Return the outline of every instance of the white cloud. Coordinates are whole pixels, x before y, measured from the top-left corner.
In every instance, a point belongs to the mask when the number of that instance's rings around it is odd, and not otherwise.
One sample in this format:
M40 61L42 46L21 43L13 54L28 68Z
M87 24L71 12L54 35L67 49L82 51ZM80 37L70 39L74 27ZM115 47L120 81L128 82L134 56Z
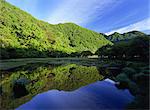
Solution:
M65 0L65 2L61 3L60 4L56 9L54 12L50 13L49 18L47 20L48 22L53 24L69 22L73 22L77 24L81 24L79 25L85 24L93 20L97 17L102 15L104 12L108 11L110 7L113 7L110 5L114 5L117 0Z
M139 31L141 31L150 30L150 18L146 18L148 19L145 19L136 23L130 25L125 27L110 31L111 32L109 32L105 34L109 35L115 32L123 33L136 30Z

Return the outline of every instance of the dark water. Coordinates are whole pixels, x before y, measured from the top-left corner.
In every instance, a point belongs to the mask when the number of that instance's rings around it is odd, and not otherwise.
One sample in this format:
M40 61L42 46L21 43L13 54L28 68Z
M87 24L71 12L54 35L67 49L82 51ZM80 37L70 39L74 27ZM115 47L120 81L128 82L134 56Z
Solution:
M11 69L9 70L1 71L2 76L0 84L0 91L1 109L6 109L29 110L54 110L65 109L63 110L72 109L88 110L105 109L124 109L127 105L129 103L133 100L133 96L129 92L128 90L120 90L115 87L114 82L107 79L98 71L97 67L93 65L94 63L93 61L91 66L89 62L89 65L69 64L56 65L39 63L37 64L30 64Z
M98 81L96 82L80 88L71 92L54 90L50 90L46 92L39 94L36 96L30 101L22 105L15 110L61 110L59 109L68 110L74 109L77 110L77 109L84 110L91 110L110 109L117 109L119 110L124 109L127 104L133 100L133 96L130 94L128 90L118 90L114 85L112 82L109 82L105 80L103 81Z

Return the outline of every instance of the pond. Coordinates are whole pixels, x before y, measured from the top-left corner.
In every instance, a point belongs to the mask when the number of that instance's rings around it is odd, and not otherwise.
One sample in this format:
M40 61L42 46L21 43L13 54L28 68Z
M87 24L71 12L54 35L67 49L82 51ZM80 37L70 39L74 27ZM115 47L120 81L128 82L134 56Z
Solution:
M51 109L56 110L61 110L61 109L65 110L76 109L74 110L81 109L90 110L109 109L120 109L120 110L125 108L127 104L133 100L133 96L130 94L128 90L119 90L115 87L113 83L109 82L104 80L105 81L99 81L88 85L80 88L76 90L70 92L64 91L54 90L50 90L46 92L39 94L36 96L30 101L18 107L17 110L31 110L29 109L36 110L47 110Z
M72 60L59 60L59 62L57 58L57 63L52 63L56 61L50 60L46 62L42 60L32 63L31 61L22 65L10 68L1 69L2 76L0 84L1 104L1 109L5 109L28 110L61 110L61 109L65 110L76 109L74 110L81 109L87 109L91 110L102 109L108 109L112 108L117 109L124 109L134 98L127 89L122 90L117 88L114 84L115 82L109 79L105 79L105 77L98 71L97 66L99 62L92 60ZM7 61L8 64L12 63L12 61L10 62ZM17 65L19 61L24 62L18 59ZM7 62L2 62L3 64ZM23 61L26 62L27 60Z

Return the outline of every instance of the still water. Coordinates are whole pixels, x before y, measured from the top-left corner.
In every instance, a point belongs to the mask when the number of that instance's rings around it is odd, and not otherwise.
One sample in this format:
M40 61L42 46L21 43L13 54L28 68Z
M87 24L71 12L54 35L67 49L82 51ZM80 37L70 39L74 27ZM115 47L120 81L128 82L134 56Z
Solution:
M132 101L134 97L131 95L127 89L123 90L117 89L114 84L114 82L110 80L105 78L98 70L96 66L92 65L89 65L69 64L54 65L50 64L37 63L35 64L30 64L7 70L1 71L2 75L0 85L0 89L1 109L5 109L28 110L68 110L72 109L77 110L77 109L82 110L86 110L109 109L113 109L111 108L122 110L120 109L125 109L128 103Z
M36 96L30 101L18 107L16 110L31 110L61 110L61 109L65 110L69 110L73 109L78 110L76 109L85 110L91 110L110 109L116 109L120 110L124 108L125 108L126 105L133 100L133 96L130 94L128 90L119 90L115 87L113 83L109 82L104 80L105 81L98 81L96 82L80 88L71 92L54 90L50 90L46 92L39 94Z

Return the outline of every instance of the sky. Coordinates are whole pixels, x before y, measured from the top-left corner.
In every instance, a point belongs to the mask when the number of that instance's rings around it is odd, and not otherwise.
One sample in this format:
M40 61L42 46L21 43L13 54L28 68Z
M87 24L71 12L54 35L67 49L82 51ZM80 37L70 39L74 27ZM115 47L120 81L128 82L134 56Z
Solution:
M29 13L35 17L36 18L50 23L51 24L56 24L61 23L72 22L77 24L81 26L97 32L108 34L112 34L114 32L124 33L126 32L135 30L144 32L150 34L150 0L5 0L12 4Z

